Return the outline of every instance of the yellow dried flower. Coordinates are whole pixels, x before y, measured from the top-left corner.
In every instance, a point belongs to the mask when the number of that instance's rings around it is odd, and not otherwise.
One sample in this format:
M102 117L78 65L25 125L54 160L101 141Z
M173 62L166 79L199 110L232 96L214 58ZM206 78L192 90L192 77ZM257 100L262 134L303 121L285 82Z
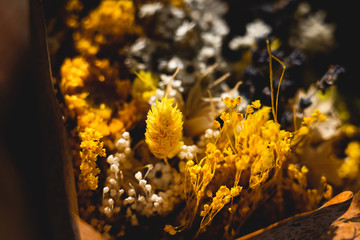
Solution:
M155 104L151 108L148 113L146 122L147 126L145 136L145 140L151 152L158 158L164 159L166 161L167 158L171 158L175 156L179 151L184 142L181 141L182 135L183 125L182 114L177 107L177 105L173 106L174 102L174 99L171 99L166 96L159 101L157 100Z
M135 9L133 1L127 0L119 0L117 1L101 1L98 7L91 11L88 16L87 16L82 19L79 32L74 33L73 37L74 39L76 49L81 53L87 55L93 55L97 53L102 45L106 44L117 43L123 40L124 36L139 31L135 24Z
M96 166L96 161L98 156L105 157L106 155L105 150L103 147L103 142L99 139L103 138L101 134L95 130L91 128L86 128L85 131L79 134L82 141L80 145L81 149L80 154L81 160L80 171L81 169L80 180L81 182L85 183L90 190L96 190L98 185L98 178L97 174L101 172Z
M233 204L234 198L240 195L241 202L238 202L240 208L248 208L248 204L252 203L253 207L249 210L253 211L254 207L267 192L270 188L269 187L277 181L277 176L290 149L291 133L280 129L280 124L270 119L271 107L261 107L261 103L257 100L248 105L247 112L244 117L239 111L237 107L241 99L224 98L223 101L228 107L228 111L222 113L220 117L223 121L223 125L216 124L219 129L220 133L214 142L209 142L206 146L203 158L196 163L189 161L186 165L185 172L188 176L189 182L188 186L191 187L187 196L187 201L189 212L187 223L180 227L183 229L189 226L197 213L199 208L203 207L199 213L202 218L200 225L199 231L204 230L211 222L216 215L225 205L229 203ZM243 190L240 179L243 174L248 180L248 189ZM205 198L205 192L211 202ZM230 205L231 209L235 205Z
M360 159L360 142L355 141L351 141L353 142L350 142L347 146L345 150L345 153L348 157L356 159Z
M226 97L223 99L222 100L226 105L227 107L231 109L236 107L241 102L241 98L239 95L238 97L234 99L235 98Z
M347 146L345 150L345 155L346 153L347 157L338 170L338 175L342 178L346 178L355 179L357 178L359 173L360 157L360 142L355 141L351 141Z
M164 231L169 233L171 235L175 235L177 232L173 226L169 225L165 225L164 230Z
M72 59L66 58L62 66L61 67L61 73L62 79L60 83L60 88L63 94L71 94L75 92L79 88L83 87L84 85L84 79L88 77L89 75L89 67L90 67L88 63L84 58L80 57L77 57Z

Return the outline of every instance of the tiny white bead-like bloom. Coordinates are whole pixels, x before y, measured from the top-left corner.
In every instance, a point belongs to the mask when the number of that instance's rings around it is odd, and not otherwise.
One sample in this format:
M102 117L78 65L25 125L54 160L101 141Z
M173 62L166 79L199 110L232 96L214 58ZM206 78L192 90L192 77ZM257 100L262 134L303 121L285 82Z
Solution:
M112 178L110 178L109 181L110 184L115 185L117 183L116 179Z
M104 213L107 215L111 215L112 213L112 212L111 208L107 206L107 207L104 208Z
M146 184L145 186L145 190L149 192L150 192L152 188L150 184Z
M155 14L155 13L163 8L163 4L161 3L149 3L142 5L140 9L139 10L138 16L141 18L143 18L147 16L151 16Z
M241 48L242 47L250 46L254 43L257 38L259 38L263 37L267 35L271 32L271 27L265 24L262 20L258 19L254 20L256 21L247 24L246 27L246 35L244 36L238 36L233 39L229 42L229 48L233 50L236 50Z
M108 164L111 164L109 165L116 163L118 163L119 159L118 158L113 156L114 155L109 155L107 159Z
M116 164L112 164L110 168L110 171L114 173L118 173L119 172L119 168Z
M116 147L119 148L121 148L125 146L126 142L127 141L123 138L120 138L116 143Z
M158 202L154 202L154 207L159 207L159 203Z
M174 80L172 84L173 86L173 87L177 88L181 87L181 81L179 80Z
M211 129L207 129L205 132L205 138L212 138L213 136L213 130Z
M110 189L109 190L109 186L108 188L107 186L103 188L103 192L104 194L108 193Z
M122 137L127 140L131 139L130 138L130 136L129 132L125 131L124 133L123 131Z
M131 204L136 200L132 197L130 196L125 199L124 200L124 204Z
M117 149L121 151L123 149L130 146L130 142L127 140L123 138L120 138L116 143L116 145Z
M138 197L138 201L143 204L147 201L146 200L144 196L140 195Z
M120 197L125 191L123 190L125 189L120 189L119 192Z
M136 194L135 189L132 188L128 190L128 195L130 196L134 196Z
M217 130L213 132L213 137L217 138L218 136L219 138L220 133L220 132L221 131Z
M177 57L175 57L171 58L167 63L165 60L165 65L166 63L169 71L173 71L177 69L178 68L183 69L184 67L184 65L181 59ZM181 82L180 80L180 84L181 86ZM176 81L178 81L177 79Z
M186 158L187 160L191 160L195 157L194 156L191 152L187 152L189 153L186 153Z
M142 174L139 170L135 175L135 177L139 182L142 178Z
M152 194L150 198L151 201L156 202L158 198L157 194Z
M149 164L148 166L148 170L151 171L153 168L153 164Z
M164 201L162 197L160 196L159 195L156 202L161 203Z
M187 154L185 151L181 150L178 155L179 158L181 159L185 159Z
M148 182L144 179L141 179L139 182L139 186L143 188L144 188L147 183Z
M190 32L196 25L196 23L187 21L184 21L182 25L179 27L178 28L175 33L175 40L179 41L183 39L189 31Z
M115 205L114 204L114 200L111 198L108 199L108 204L111 206Z

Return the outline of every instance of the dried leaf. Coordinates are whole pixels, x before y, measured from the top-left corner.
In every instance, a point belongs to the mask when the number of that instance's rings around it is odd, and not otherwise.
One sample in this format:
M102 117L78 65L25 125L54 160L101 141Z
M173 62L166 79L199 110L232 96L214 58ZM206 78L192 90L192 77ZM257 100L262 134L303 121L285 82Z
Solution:
M357 193L353 199L353 193L349 191L344 191L330 200L321 207L313 211L300 214L294 216L271 225L267 228L261 229L245 236L239 238L236 240L255 239L355 239L355 236L359 236L360 232L359 216L360 210L360 193Z

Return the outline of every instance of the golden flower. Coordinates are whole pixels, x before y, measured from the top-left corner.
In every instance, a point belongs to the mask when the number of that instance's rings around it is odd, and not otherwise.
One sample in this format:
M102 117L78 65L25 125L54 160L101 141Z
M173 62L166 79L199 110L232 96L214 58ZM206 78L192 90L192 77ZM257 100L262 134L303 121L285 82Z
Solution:
M183 137L182 136L183 125L182 114L177 107L177 105L173 106L174 100L169 98L166 96L159 101L157 100L155 104L151 108L148 113L146 122L147 126L145 136L145 140L151 152L158 158L164 159L166 161L167 158L171 158L177 154L183 144L183 142L179 140Z
M69 59L71 58L66 58L62 66L61 67L61 73L62 79L60 83L60 88L63 94L71 94L75 93L77 89L82 88L84 85L84 79L88 77L89 75L89 68L90 68L89 64L84 58L80 57L75 57L77 58Z
M359 171L360 155L360 142L355 141L351 141L347 146L345 150L345 155L346 153L347 157L338 170L338 174L341 178L345 178L356 179L358 176Z
M100 140L102 137L101 133L91 128L86 128L85 131L79 134L82 141L80 146L82 150L80 151L81 163L80 168L81 172L80 179L81 182L85 183L90 190L96 190L98 183L98 178L97 174L101 172L96 165L96 161L98 156L105 157L106 155L105 150L103 147L103 142Z

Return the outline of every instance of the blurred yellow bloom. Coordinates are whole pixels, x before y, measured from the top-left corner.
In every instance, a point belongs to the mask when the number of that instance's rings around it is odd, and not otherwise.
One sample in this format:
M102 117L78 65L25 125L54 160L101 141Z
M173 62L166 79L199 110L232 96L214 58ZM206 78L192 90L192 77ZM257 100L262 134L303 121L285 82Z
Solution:
M136 73L137 76L134 81L132 85L132 96L142 100L146 102L148 102L151 96L155 94L159 80L156 76L154 76L151 72L139 71L139 73Z
M347 178L354 179L358 178L360 161L360 142L356 141L351 141L347 146L345 150L345 155L346 153L347 157L342 164L338 170L338 173L341 178Z

